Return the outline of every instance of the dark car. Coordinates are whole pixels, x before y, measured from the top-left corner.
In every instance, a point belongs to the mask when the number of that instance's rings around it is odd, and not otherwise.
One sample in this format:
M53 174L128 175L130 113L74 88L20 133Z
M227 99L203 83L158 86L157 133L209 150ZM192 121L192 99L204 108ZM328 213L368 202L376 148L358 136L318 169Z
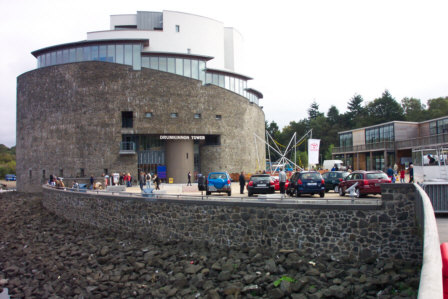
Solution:
M359 198L359 197L364 196L370 194L381 194L381 189L380 185L383 183L391 183L391 181L383 171L355 171L348 175L339 185L339 192L340 196L344 196L347 191L347 189L356 183L359 183L355 188L355 196Z
M322 174L322 176L325 182L325 188L327 193L330 190L334 190L335 193L338 193L339 188L339 184L345 177L349 175L349 172L343 171L333 171Z
M248 195L248 196L252 196L254 194L263 194L274 193L275 191L274 181L270 175L268 174L258 174L256 175L252 175L247 185Z
M320 173L316 171L305 171L301 172L297 172L292 175L289 181L288 189L286 189L286 193L292 196L298 197L302 194L312 194L310 195L319 194L321 198L325 196L325 182Z
M226 172L210 172L207 178L206 185L206 195L209 195L213 192L226 192L230 197L231 195L231 180L229 174Z

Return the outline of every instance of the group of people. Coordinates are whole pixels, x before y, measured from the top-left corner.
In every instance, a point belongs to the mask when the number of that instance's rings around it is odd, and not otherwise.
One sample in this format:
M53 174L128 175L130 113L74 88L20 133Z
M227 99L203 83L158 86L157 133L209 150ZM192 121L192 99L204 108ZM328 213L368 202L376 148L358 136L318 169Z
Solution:
M147 188L151 188L151 182L154 182L156 191L157 190L160 190L160 181L161 183L159 176L156 174L155 173L152 177L151 174L152 173L148 173L142 172L141 171L139 180L140 188L142 191L145 185Z
M405 176L406 172L404 164L400 167L395 163L393 167L393 168L389 165L386 171L387 176L391 179L392 183L394 183L399 180L398 179L398 175L399 177L400 183L405 183ZM410 162L408 171L409 175L409 183L413 183L414 181L414 170L412 162L411 164Z
M51 174L50 175L48 183L51 186L58 188L64 188L65 186L65 185L62 178L54 176L55 175Z

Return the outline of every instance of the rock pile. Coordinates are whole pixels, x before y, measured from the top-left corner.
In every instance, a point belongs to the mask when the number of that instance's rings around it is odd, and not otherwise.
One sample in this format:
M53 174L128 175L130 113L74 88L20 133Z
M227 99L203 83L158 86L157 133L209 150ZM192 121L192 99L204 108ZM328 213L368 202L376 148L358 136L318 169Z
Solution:
M6 287L13 298L209 298L416 298L419 279L419 265L408 264L404 261L374 262L366 264L357 264L350 261L336 261L331 257L309 257L296 250L282 250L278 252L270 252L262 248L252 249L218 248L204 244L166 242L162 244L149 239L139 239L131 236L70 223L50 213L42 206L38 195L14 193L0 193L0 292Z

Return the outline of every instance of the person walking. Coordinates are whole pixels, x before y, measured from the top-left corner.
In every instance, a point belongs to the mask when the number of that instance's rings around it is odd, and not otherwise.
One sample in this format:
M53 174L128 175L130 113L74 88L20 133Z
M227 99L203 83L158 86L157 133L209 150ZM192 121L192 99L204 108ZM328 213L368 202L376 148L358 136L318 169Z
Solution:
M189 170L187 177L188 175L188 181L187 186L192 186L191 181L191 173Z
M244 194L245 180L244 172L242 170L241 173L239 177L240 190L240 194Z
M151 188L151 182L152 178L150 173L149 171L146 175L146 182L147 188Z
M93 173L90 177L90 189L93 190L94 188L94 178Z
M409 168L409 177L410 175L409 183L414 183L414 170L413 165L414 164L410 163Z
M146 183L146 177L144 172L141 172L140 175L139 181L141 190L143 190L143 187Z
M285 194L285 188L286 178L286 174L283 168L282 167L279 173L279 182L280 192L281 194Z
M392 165L389 165L387 170L386 172L388 177L390 178L392 183L396 182L395 181L394 178L394 171L391 166Z
M159 186L160 184L160 179L158 175L156 173L154 176L154 182L156 186L156 190L160 190Z

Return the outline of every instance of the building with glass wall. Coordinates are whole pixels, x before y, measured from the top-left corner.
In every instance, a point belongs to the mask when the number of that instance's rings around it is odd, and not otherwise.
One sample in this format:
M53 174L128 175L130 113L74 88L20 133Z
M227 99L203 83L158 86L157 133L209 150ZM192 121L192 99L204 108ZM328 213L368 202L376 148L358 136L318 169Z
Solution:
M425 158L429 155L437 157L438 160L445 165L444 158L448 149L448 116L422 122L414 122L394 121L363 128L346 131L338 133L339 139L339 146L333 149L332 156L336 159L341 159L348 165L352 165L354 169L373 170L384 170L389 165L401 165L408 168L410 161L416 166L422 166L429 163L429 160Z
M188 171L199 174L221 169L235 174L241 171L253 172L261 168L264 158L264 146L254 144L254 134L264 137L264 113L259 105L262 93L248 86L252 78L242 74L242 36L233 28L224 27L221 22L200 16L173 11L139 12L135 14L111 16L110 30L87 33L87 40L51 46L31 52L37 58L37 69L18 76L17 95L17 169L19 190L34 190L51 175L79 178L117 172L130 172L136 179L141 171L156 173L166 168L166 179L171 178L178 183L186 182Z

